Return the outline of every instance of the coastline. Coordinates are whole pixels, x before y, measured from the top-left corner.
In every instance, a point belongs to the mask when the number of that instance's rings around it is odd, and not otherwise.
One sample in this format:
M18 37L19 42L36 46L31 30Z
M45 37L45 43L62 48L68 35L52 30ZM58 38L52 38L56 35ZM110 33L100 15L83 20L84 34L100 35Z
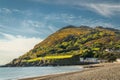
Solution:
M18 80L94 80L92 79L97 80L104 80L102 79L107 80L120 80L120 71L119 73L120 69L120 63L102 63L98 64L88 65L83 66L85 69L81 71L70 72L64 73L55 74L43 76L37 77L28 78L20 79Z

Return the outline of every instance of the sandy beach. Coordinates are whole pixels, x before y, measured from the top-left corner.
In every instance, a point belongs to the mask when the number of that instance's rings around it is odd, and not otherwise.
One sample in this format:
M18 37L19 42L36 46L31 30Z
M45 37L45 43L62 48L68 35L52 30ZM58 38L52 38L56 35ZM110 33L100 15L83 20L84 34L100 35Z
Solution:
M66 73L51 75L50 75L39 77L30 78L22 79L20 80L120 80L120 63L100 63L102 64L88 65L84 66L85 68L85 70L81 71Z

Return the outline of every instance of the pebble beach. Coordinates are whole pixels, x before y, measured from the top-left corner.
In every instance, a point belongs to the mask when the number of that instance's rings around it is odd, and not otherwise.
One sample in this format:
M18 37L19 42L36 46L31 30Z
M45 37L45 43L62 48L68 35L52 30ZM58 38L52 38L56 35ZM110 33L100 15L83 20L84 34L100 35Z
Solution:
M22 79L20 80L120 80L120 63L103 63L99 64L89 65L84 66L82 66L86 68L82 71L79 71L66 73L60 74L50 75L39 77L30 78Z

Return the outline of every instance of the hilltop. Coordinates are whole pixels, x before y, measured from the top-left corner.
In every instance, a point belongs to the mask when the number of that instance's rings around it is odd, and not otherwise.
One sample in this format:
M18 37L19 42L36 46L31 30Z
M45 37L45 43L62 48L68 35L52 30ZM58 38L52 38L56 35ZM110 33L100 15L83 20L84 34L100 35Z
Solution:
M104 59L108 61L113 61L117 58L120 58L120 30L115 29L111 28L105 28L100 26L93 28L92 28L88 26L83 26L77 27L70 25L59 30L47 37L46 39L39 43L34 46L35 47L23 55L7 64L4 66L35 66L52 65L71 65L78 64L79 58L80 57L84 57L84 58L88 57L92 57L102 59Z

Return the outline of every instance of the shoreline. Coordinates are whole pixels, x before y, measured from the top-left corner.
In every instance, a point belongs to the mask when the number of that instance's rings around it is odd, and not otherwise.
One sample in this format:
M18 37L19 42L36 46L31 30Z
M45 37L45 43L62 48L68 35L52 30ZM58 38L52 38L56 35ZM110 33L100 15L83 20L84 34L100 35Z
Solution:
M98 64L94 64L86 65L80 65L77 67L81 67L82 66L84 69L80 71L66 72L54 74L47 75L43 76L33 77L18 79L21 80L47 80L51 79L52 80L52 78L56 78L62 76L63 78L63 76L67 76L75 74L83 73L84 72L98 69L102 67L105 67L107 65L112 64L114 63L102 63ZM66 78L65 80L67 80ZM58 79L56 79L56 80L57 80Z
M65 75L73 74L74 73L78 73L85 70L83 66L79 65L81 66L77 65L79 67L83 67L83 70L75 71L66 72L56 73L46 75L33 77L23 78L17 80L35 80L33 79L37 80L36 78L40 78L38 80L41 79L39 80L43 80L50 77L55 77ZM72 64L72 66L73 66L73 65ZM76 66L76 65L75 64L75 66ZM86 67L86 69L87 69L87 68Z

